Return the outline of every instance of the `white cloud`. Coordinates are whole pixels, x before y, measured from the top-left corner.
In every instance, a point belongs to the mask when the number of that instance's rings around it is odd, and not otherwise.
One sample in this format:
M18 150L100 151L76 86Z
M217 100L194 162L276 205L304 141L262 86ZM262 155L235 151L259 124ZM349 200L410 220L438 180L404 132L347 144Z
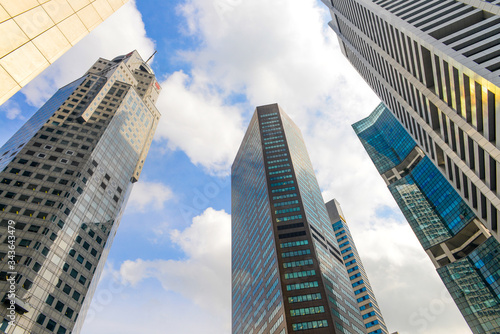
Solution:
M440 300L443 287L430 262L401 218L381 218L377 213L384 205L394 210L395 203L349 125L368 115L378 103L377 99L341 53L334 34L325 24L326 7L315 0L187 0L178 10L187 19L183 32L201 41L195 49L177 53L193 68L188 72L176 71L162 80L163 91L157 105L163 116L157 131L157 139L166 141L169 149L182 149L193 162L213 173L226 173L242 138L246 123L256 106L278 102L301 128L326 199L335 197L341 202L390 329L406 333L421 333L420 312ZM109 315L89 325L90 333L162 333L166 322L172 333L229 333L231 308L230 237L230 218L227 213L210 208L194 219L191 226L182 231L169 231L171 240L185 257L181 259L127 260L120 268L121 276L136 287L119 294L115 307L103 310ZM39 105L57 88L76 78L100 56L110 58L137 48L145 58L153 51L154 43L145 35L144 24L134 2L130 2L22 91L32 104ZM455 306L448 303L440 318L427 319L425 334L460 333L465 327ZM141 210L150 206L160 208L169 197L167 188L155 187L151 193L165 196L157 200L144 185L133 192L130 204ZM132 323L128 315L133 313L141 320ZM410 318L416 311L418 318ZM193 314L199 319L195 325Z
M231 312L230 307L231 275L230 271L231 247L230 216L224 211L217 211L209 207L201 216L194 217L191 225L183 231L171 230L171 239L185 254L187 258L180 260L146 260L138 259L134 261L125 261L119 269L123 279L140 288L142 281L148 278L158 279L165 291L172 291L180 294L198 306L221 320L225 327L229 326Z
M167 139L169 149L182 149L190 158L193 163L201 165L211 172L218 174L226 173L235 154L243 135L243 127L239 108L226 105L216 89L208 84L202 74L195 74L193 79L181 71L172 74L162 84L163 94L159 97L158 108L163 114L156 132L157 138Z
M278 102L305 129L321 116L342 112L354 121L376 106L376 99L373 94L358 89L367 85L357 76L353 76L353 70L340 53L333 34L323 23L324 10L314 6L314 1L277 1L272 3L262 0L251 1L223 0L210 1L192 0L177 9L186 18L185 32L202 40L199 49L179 53L192 67L191 73L175 72L162 83L163 94L157 104L163 115L158 131L158 137L167 139L169 148L184 150L193 163L202 165L211 172L218 173L228 170L243 136L245 124L242 126L242 119L248 119L256 106ZM242 104L233 103L235 96L245 96ZM340 120L331 118L333 125Z
M99 286L94 296L82 329L82 333L101 334L132 334L139 333L162 334L166 331L170 333L193 333L218 334L230 332L227 323L223 323L220 318L195 305L189 300L173 292L168 292L162 289L157 282L144 284L133 288L128 281L124 281L118 270L111 265L107 265L100 281ZM196 321L192 321L195 314Z
M25 119L19 106L14 100L9 100L4 103L4 104L0 106L0 111L5 113L6 118L10 120L21 119Z
M341 53L334 33L327 27L324 19L327 14L326 7L318 1L289 1L189 0L180 11L186 17L187 27L184 31L201 39L200 48L181 54L193 65L190 79L207 87L217 87L214 91L221 101L232 94L241 94L247 98L242 118L248 119L255 106L278 102L302 130L321 186L326 199L337 198L341 203L354 231L365 231L355 240L366 255L365 263L390 328L405 333L420 332L421 326L411 316L429 307L433 301L440 297L444 287L432 265L401 215L392 213L397 206L354 133L350 125L367 116L375 108L379 101ZM425 333L442 333L447 326L457 333L467 331L455 305L447 302L439 320L427 320ZM209 167L198 152L189 151L190 158Z
M128 202L127 208L133 211L137 211L144 212L151 207L157 210L163 209L164 203L174 197L172 190L168 187L161 183L150 182L144 181L140 181L134 185L134 186Z
M18 118L21 114L21 110L19 108L13 107L15 108L10 108L7 110L6 111L6 115L8 119L12 120Z
M59 88L78 78L100 57L111 59L118 55L125 54L136 49L145 59L154 51L154 42L147 37L141 14L136 7L135 1L133 0L126 4L85 37L25 87L20 91L26 96L27 102L35 106L41 106Z

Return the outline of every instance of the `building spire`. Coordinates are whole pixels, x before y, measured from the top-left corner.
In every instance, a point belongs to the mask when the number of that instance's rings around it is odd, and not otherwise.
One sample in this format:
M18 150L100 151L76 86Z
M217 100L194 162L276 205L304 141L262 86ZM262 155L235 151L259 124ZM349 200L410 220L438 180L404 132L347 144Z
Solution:
M153 57L157 52L157 50L155 50L153 54L149 57L145 63L147 64Z

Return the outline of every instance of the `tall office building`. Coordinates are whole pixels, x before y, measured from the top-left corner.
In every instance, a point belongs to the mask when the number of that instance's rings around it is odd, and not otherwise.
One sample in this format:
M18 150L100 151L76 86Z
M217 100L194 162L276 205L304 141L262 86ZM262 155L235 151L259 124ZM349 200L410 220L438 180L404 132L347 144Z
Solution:
M273 333L280 334L311 330L315 333L366 333L356 301L363 293L359 291L354 292L348 277L313 169L300 130L277 104L257 107L232 167L232 295L233 333Z
M339 203L334 199L326 203L327 210L335 235L337 241L353 288L361 293L357 297L358 306L361 312L362 318L368 333L369 334L389 334L368 278L347 223Z
M25 333L79 333L96 288L132 186L139 179L160 115L155 106L160 88L150 68L135 51L111 60L99 59L85 75L61 89L38 110L0 150L0 289L3 293L0 308L0 331L10 334ZM16 295L14 299L4 293L13 288ZM15 246L15 256L10 256L11 247ZM16 317L10 325L11 315Z
M500 333L500 246L498 241L482 223L403 127L383 104L380 104L370 116L352 125L355 131L412 228L422 246L432 261L440 276L465 319L474 333Z
M8 99L62 55L119 8L129 0L85 0L81 1L69 0L9 0L0 2L0 105Z
M500 206L499 190L500 132L500 119L498 115L500 103L500 45L497 40L500 29L500 7L497 1L467 0L447 0L437 1L415 0L322 0L330 8L332 16L331 27L338 34L341 50L416 142L494 236L499 239L498 223Z

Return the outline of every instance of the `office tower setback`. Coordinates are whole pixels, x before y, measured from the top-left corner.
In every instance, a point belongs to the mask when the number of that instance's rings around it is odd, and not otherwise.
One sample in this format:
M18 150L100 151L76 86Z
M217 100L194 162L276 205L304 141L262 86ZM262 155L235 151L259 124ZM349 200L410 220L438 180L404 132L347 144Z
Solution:
M500 103L500 45L497 40L500 29L500 6L496 1L468 0L450 0L436 1L414 0L323 0L332 12L331 28L338 34L341 50L429 158L494 236L499 239L498 222L500 206L499 190L500 122L498 115Z
M376 299L360 257L357 250L352 236L339 203L334 199L326 203L327 211L334 230L335 236L339 246L353 289L360 294L357 296L358 306L361 312L362 318L368 333L369 334L389 334Z
M383 178L422 246L434 264L440 276L465 319L474 333L498 333L500 329L500 246L498 241L482 223L417 144L385 106L381 103L370 116L354 124L354 129L377 169Z
M272 333L281 334L314 329L314 333L366 333L357 304L358 294L354 295L333 231L300 130L277 104L257 107L232 167L232 293L233 333Z
M69 0L45 0L41 1L29 0L9 0L0 2L0 105L8 99L62 55L119 8L129 0L85 0L81 1Z
M1 298L0 311L0 331L7 333L79 333L96 288L132 186L139 179L160 115L155 106L160 88L150 67L142 60L136 50L126 55L117 57L112 60L99 59L85 75L61 89L40 108L0 150L0 283ZM9 288L15 290L15 298L5 295ZM15 247L15 257L8 252Z

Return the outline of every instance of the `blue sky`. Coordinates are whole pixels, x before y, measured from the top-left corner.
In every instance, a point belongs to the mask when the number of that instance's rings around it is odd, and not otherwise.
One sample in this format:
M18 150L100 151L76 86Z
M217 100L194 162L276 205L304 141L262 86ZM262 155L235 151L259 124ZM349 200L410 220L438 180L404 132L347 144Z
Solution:
M136 184L108 258L107 267L96 293L82 334L173 333L230 333L230 167L256 105L278 102L302 130L325 201L336 198L341 204L352 231L389 329L401 333L471 333L446 291L438 276L350 127L352 123L368 115L379 101L341 54L334 33L328 27L329 13L319 0L136 0L128 3L0 108L0 142L4 142L60 87L81 75L99 57L109 59L137 48L145 59L158 49L151 65L164 89L157 105L162 117L140 181Z

